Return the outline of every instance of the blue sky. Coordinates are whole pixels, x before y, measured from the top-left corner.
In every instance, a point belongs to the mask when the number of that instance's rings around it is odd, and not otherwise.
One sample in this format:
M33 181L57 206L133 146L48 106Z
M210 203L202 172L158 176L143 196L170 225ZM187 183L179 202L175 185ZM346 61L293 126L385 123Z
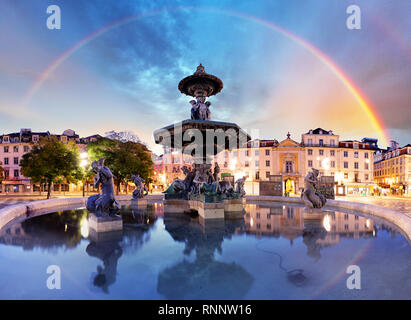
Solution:
M383 122L388 136L404 145L411 142L411 20L408 16L411 11L411 1L362 0L254 1L159 1L93 0L59 1L1 0L0 6L0 132L17 131L23 127L60 133L65 129L72 128L82 136L114 130L132 130L152 146L152 133L154 129L189 117L191 98L178 93L177 85L182 78L192 73L201 61L207 71L220 77L224 83L224 91L210 99L213 120L232 121L249 130L259 130L259 138L274 138L282 140L288 131L299 142L301 133L317 127L331 129L343 139L360 139L365 136L380 138L367 116L351 93L320 59L285 35L251 19L239 17L245 15L277 25L310 43L330 58L364 94ZM93 32L122 19L141 14L141 18L109 30L74 52L49 75L27 102L23 103L24 97L46 68L71 47ZM346 8L351 4L359 4L362 15L362 30L347 30L346 25ZM59 31L46 29L47 5L56 4L61 7L62 27Z

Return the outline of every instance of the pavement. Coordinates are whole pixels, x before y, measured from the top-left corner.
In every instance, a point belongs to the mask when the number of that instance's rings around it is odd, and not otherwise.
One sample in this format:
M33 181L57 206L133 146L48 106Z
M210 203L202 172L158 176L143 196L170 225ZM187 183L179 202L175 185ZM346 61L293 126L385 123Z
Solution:
M408 215L411 216L411 198L399 197L373 197L351 196L345 196L343 197L336 197L336 200L341 200L346 201L357 202L375 205L384 207L399 211Z

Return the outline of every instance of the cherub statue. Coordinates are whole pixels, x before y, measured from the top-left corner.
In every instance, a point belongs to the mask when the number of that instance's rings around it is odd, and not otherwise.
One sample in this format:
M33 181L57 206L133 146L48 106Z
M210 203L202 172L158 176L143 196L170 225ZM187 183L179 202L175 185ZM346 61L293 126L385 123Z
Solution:
M209 109L209 108L211 104L209 101L205 101L206 98L203 96L200 96L196 97L197 101L193 100L189 101L192 106L191 111L191 119L196 120L210 120L211 118L211 113Z
M118 211L120 207L114 196L114 188L113 175L111 171L108 167L104 166L104 158L102 158L97 161L93 161L91 166L94 173L96 173L94 180L94 187L98 188L100 184L102 187L102 194L98 194L91 196L87 199L86 207L90 212L95 212L97 216L103 216L114 215Z
M146 187L144 186L145 180L142 178L138 174L136 175L132 175L131 177L136 187L134 191L133 192L133 199L136 200L140 199L142 198L148 194L148 191Z

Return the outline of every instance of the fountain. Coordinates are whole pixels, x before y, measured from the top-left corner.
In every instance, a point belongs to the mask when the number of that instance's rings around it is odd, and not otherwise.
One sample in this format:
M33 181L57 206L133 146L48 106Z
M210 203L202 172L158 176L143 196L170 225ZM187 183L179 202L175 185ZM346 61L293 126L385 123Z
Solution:
M206 73L204 67L200 64L194 74L186 77L179 82L178 89L184 94L195 97L196 100L191 100L191 118L176 124L169 125L154 132L154 138L156 143L172 149L181 150L182 154L193 156L193 168L183 167L182 170L186 176L184 180L176 179L165 192L165 211L179 211L196 210L203 219L224 218L225 213L242 213L244 209L244 178L237 180L234 187L227 181L220 181L218 174L220 170L217 163L212 172L212 161L219 152L226 150L230 151L244 146L252 138L236 124L211 120L210 103L206 98L219 93L223 87L223 82L216 76Z

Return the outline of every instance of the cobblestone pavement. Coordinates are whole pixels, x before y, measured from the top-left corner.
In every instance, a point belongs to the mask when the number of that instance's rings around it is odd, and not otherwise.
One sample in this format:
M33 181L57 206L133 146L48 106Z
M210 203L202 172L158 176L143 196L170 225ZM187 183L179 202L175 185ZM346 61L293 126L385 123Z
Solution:
M348 196L346 197L336 197L336 200L341 200L348 201L365 203L375 205L386 207L395 210L399 211L411 216L411 199L392 198L372 197L360 197Z

